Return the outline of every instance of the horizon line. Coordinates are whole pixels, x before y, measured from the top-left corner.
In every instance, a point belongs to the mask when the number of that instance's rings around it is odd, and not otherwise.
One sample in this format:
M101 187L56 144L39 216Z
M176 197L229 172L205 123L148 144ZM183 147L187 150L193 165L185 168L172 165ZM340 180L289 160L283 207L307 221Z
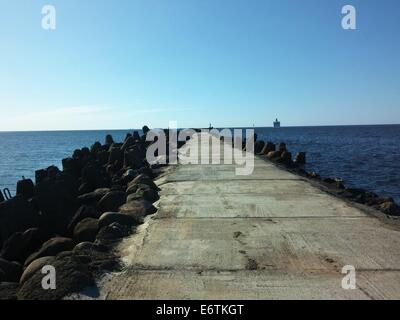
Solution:
M322 127L340 127L373 126L393 126L400 125L400 123L392 123L386 124L380 123L382 124L349 124L327 125L300 125L282 126L279 128L275 128L272 126L243 126L221 127L213 127L213 129L239 129L250 128L248 129L255 128L269 128L277 130L287 128L299 128ZM0 130L0 133L18 133L22 132L26 133L33 132L77 132L84 131L88 132L101 131L139 131L143 129L139 128L132 128L128 129L124 128L118 129L56 129L34 130ZM188 129L210 129L207 127L182 127L177 130ZM155 127L152 129L169 129L167 128L163 128Z

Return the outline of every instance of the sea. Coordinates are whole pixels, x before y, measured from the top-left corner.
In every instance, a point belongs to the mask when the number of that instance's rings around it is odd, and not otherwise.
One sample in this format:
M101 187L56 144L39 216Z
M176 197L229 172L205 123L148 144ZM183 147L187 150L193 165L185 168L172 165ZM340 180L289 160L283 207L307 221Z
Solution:
M323 177L341 178L347 187L363 188L383 196L391 196L400 204L400 125L367 125L365 126L337 126L293 127L271 128L272 127L253 128L257 134L259 139L276 143L285 142L289 150L294 154L301 151L306 152L307 162L305 169L319 173ZM13 196L15 194L16 182L23 177L34 179L35 170L55 165L62 169L61 160L71 155L74 150L86 146L90 147L95 141L103 142L106 135L111 134L116 142L123 141L127 133L134 130L99 130L97 131L54 131L32 132L0 132L0 189L8 188Z

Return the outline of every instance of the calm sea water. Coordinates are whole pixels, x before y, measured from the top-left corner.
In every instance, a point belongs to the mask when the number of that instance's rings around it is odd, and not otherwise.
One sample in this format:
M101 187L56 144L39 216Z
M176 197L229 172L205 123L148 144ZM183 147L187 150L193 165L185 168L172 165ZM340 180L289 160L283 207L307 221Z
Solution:
M306 170L319 172L323 177L341 177L347 186L364 188L385 195L392 196L400 203L400 125L385 125L383 126L344 126L322 127L295 127L275 129L271 128L255 128L260 140L269 140L277 143L283 141L293 154L299 151L307 151L307 161ZM122 141L127 133L133 130L119 130L117 131L76 131L54 132L0 132L0 188L9 188L14 195L16 181L23 176L33 179L35 170L53 165L61 166L61 159L70 156L74 149L89 146L96 141L104 141L105 134L111 133L115 141Z

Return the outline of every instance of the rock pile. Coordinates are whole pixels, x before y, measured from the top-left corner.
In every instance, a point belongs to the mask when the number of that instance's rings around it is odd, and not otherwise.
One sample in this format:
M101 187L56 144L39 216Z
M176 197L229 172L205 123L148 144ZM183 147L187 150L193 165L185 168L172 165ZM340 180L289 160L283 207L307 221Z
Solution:
M112 253L111 247L119 239L132 233L137 225L142 223L145 216L157 212L153 203L159 199L157 186L153 181L162 171L161 165L150 165L146 160L146 151L149 146L145 136L149 129L145 126L142 131L146 134L141 136L136 132L127 135L124 142L116 143L111 135L106 136L104 144L96 142L89 148L85 147L74 151L71 157L62 160L62 170L54 166L35 172L35 183L27 178L17 182L17 196L0 204L0 298L41 299L58 299L70 293L78 291L88 286L94 285L94 277L105 270L118 269L118 260ZM53 265L57 270L57 290L46 290L42 288L41 281L44 276L41 271L44 265Z
M294 162L292 158L292 153L287 149L286 144L282 142L277 145L272 142L255 141L255 146L254 150L255 154L266 157L270 160L284 165L290 167L294 167L301 166L305 164L305 153L303 152L296 154Z

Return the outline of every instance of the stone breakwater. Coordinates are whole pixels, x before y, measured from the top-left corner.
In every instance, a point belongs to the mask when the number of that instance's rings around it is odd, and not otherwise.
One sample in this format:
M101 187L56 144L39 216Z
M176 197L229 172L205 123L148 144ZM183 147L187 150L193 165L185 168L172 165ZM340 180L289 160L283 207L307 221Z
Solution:
M35 171L35 182L25 179L17 182L17 196L6 201L0 199L0 299L60 299L71 293L78 292L88 287L95 287L95 279L105 272L121 270L119 258L113 249L117 242L135 232L137 226L143 223L146 216L156 213L157 209L154 204L159 198L159 188L153 181L165 172L165 166L158 163L147 163L146 152L152 143L146 141L147 127L143 127L144 135L140 136L137 131L127 135L123 142L115 142L110 134L106 136L104 143L96 142L89 148L85 147L74 151L71 157L62 160L62 170L54 166ZM284 143L275 144L258 140L255 135L254 153L263 158L328 188L334 194L352 201L370 206L390 216L400 216L400 208L391 198L383 197L361 189L347 189L340 179L322 178L316 173L305 172L306 153L297 153L294 158ZM41 283L43 278L42 266L52 265L57 271L57 286L55 290L44 290ZM242 141L242 148L246 150L246 141ZM177 148L181 147L184 142L179 142ZM168 137L168 130L163 131Z
M400 206L390 197L382 197L375 193L362 189L350 188L346 188L341 178L322 178L317 172L308 172L304 170L304 165L306 161L306 154L302 152L296 154L293 159L292 153L288 150L285 143L274 144L273 142L267 142L259 140L254 143L254 153L265 158L283 167L292 172L316 181L321 185L329 189L334 194L342 198L364 205L371 207L382 212L390 217L396 217L400 216Z
M146 159L146 151L151 143L146 141L146 133L150 130L145 125L143 129L144 135L140 136L138 132L128 134L123 142L115 142L110 134L106 136L104 143L96 142L90 147L75 150L71 157L62 160L62 170L54 166L35 171L35 182L29 179L18 181L16 196L8 200L0 200L0 299L60 299L69 294L94 285L94 279L106 271L120 270L119 260L112 251L115 243L134 232L136 227L143 223L144 217L157 211L153 204L159 199L158 186L152 181L164 172L164 166L156 163L149 164ZM44 290L42 286L42 267L46 265L52 265L56 270L56 290Z

